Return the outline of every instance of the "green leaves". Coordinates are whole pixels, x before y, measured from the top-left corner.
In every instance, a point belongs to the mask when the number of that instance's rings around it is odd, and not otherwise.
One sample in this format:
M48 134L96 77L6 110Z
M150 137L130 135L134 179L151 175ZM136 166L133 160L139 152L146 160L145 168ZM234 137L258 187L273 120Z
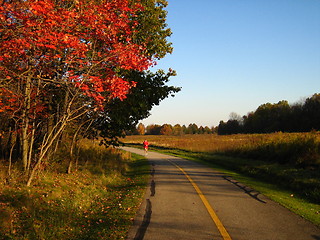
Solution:
M131 79L137 83L136 87L132 88L126 99L122 101L119 99L115 99L106 106L106 112L103 112L101 116L97 122L95 127L99 130L102 137L115 140L124 135L124 131L133 129L137 125L138 121L147 117L148 117L153 106L159 105L160 101L166 98L170 95L173 95L181 90L182 88L166 85L170 77L175 75L175 71L169 71L168 73L164 73L164 71L159 71L155 73L149 72L143 72L129 71L125 73L126 78ZM107 144L112 142L105 140L104 143Z
M168 53L172 53L173 49L172 44L166 39L172 35L171 29L168 27L166 22L167 12L164 8L168 6L168 2L164 0L152 1L154 0L142 0L141 3L143 7L143 10L137 13L137 15L135 19L138 23L137 30L136 34L133 40L138 44L142 42L146 43L146 51L147 55L159 59L163 58ZM136 3L136 0L132 1Z

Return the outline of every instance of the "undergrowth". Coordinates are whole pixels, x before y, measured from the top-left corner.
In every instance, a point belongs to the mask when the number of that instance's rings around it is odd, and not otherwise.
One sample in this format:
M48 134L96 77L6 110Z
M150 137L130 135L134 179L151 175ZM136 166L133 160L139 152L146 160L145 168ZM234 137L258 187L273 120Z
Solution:
M233 149L229 149L221 152L227 155L244 157L253 159L257 159L266 160L272 162L276 162L282 164L289 164L297 167L298 168L320 168L320 146L319 133L315 132L305 134L289 134L279 133L269 136L273 136L271 137L265 138L258 142L254 144L250 143L246 143Z
M23 176L13 173L10 184L0 181L0 239L101 239L124 239L140 203L146 185L148 165L143 158L113 149L108 149L86 143L79 150L78 158L71 174L65 172L68 162L63 151L57 154L54 161L50 162L37 176L32 187L27 187L20 181ZM6 171L3 166L0 172Z

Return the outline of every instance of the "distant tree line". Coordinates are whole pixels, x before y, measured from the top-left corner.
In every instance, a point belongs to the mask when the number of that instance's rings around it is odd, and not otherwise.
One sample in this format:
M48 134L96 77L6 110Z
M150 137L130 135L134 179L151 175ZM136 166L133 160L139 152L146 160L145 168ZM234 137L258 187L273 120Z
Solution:
M254 112L251 112L242 117L234 113L230 114L230 119L226 122L222 121L221 120L216 132L220 135L243 133L268 133L280 131L285 132L307 132L313 130L320 130L320 94L314 94L312 97L308 98L303 102L291 105L286 101L284 100L274 104L268 103L260 105Z
M212 128L207 127L209 126L202 126L198 127L195 123L191 124L187 125L189 126L177 124L173 126L170 124L165 124L161 125L153 124L146 126L144 124L140 123L135 130L127 133L129 135L174 135L195 134L210 134L215 133L216 129L212 127Z
M291 105L285 100L280 101L277 103L266 103L261 105L254 111L242 117L234 112L230 114L230 118L227 122L221 121L217 127L200 126L200 127L193 123L187 126L178 124L175 125L167 124L160 125L154 124L146 126L141 123L137 125L136 129L126 132L127 135L173 135L196 134L211 134L215 133L221 135L244 133L258 133L287 132L308 132L313 130L320 131L320 94L316 93L311 97L302 102L296 103Z

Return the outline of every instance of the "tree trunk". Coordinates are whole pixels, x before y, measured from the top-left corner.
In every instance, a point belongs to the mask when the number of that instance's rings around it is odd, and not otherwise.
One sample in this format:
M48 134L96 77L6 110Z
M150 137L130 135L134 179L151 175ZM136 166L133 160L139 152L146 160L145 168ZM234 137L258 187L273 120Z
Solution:
M51 133L50 133L44 138L40 151L39 156L35 165L31 171L27 182L27 186L30 186L33 179L35 175L35 173L38 169L42 162L42 161L48 152L48 151L52 146L55 140L60 136L61 132L64 130L68 120L66 119L69 119L65 116L53 129ZM55 133L52 132L55 131ZM56 132L55 130L56 128Z
M34 142L35 132L35 125L31 133L30 140L29 152L27 164L27 173L30 170L32 157L33 149Z
M27 186L30 186L37 170L38 170L43 160L48 154L50 150L61 136L63 133L65 128L68 123L69 122L74 120L80 117L87 112L86 110L82 111L84 107L83 106L79 107L72 111L71 110L72 103L75 101L75 97L69 99L69 95L70 94L66 93L64 110L61 115L59 121L53 126L52 130L45 135L42 142L40 146L40 151L35 165L30 172L27 183Z
M11 174L12 162L12 158L14 147L16 143L16 139L13 143L12 141L12 145L10 149L9 158L8 171L6 181L9 185L10 183Z
M88 120L86 121L79 126L74 135L72 141L70 148L70 159L67 171L68 175L69 174L71 173L71 169L73 164L74 158L74 149L76 145L77 141L77 137L81 128L82 128L84 124L85 124L90 120Z
M22 152L22 162L24 171L28 170L27 169L29 153L29 138L28 136L29 120L30 99L31 95L31 78L27 77L26 83L24 87L24 103L22 111L22 117L21 115L22 121L22 136L21 140Z
M12 165L12 161L13 151L17 141L17 136L15 135L14 137L11 128L11 126L9 129L9 134L8 139L6 144L6 148L9 150L8 163L7 176L5 180L6 182L6 184L10 184L11 173Z

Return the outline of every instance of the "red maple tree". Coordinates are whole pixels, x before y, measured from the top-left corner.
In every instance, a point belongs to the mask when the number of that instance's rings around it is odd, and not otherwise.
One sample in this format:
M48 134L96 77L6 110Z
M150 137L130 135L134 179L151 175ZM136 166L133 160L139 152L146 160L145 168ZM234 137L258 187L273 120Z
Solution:
M95 109L102 108L104 102L111 98L125 98L130 88L135 86L135 82L124 79L119 73L123 70L134 70L143 71L153 64L153 58L145 56L147 43L135 43L134 38L138 24L134 19L138 11L143 11L141 5L127 0L26 0L24 1L1 1L0 6L0 113L9 114L17 119L21 134L23 163L26 170L30 164L30 158L33 146L33 136L37 135L35 119L46 118L48 113L47 109L49 100L58 91L66 92L65 115L58 115L61 119L57 123L52 132L46 134L39 148L40 161L45 155L48 149L70 120L85 113L84 108Z

